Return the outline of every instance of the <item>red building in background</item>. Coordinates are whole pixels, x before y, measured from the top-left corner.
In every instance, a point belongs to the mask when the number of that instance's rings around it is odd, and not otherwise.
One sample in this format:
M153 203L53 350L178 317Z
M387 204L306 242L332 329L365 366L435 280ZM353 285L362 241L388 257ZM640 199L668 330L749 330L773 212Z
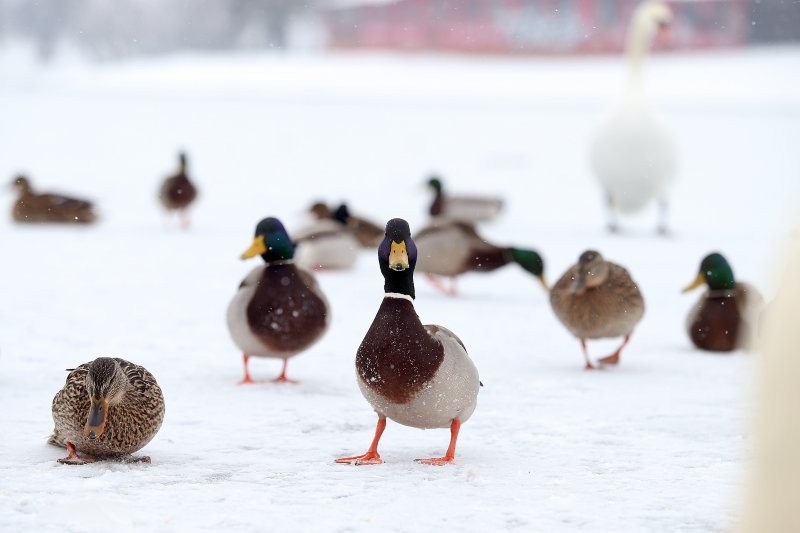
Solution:
M527 53L542 54L615 52L623 49L629 18L638 0L396 0L380 2L366 2L352 6L328 9L325 16L330 47L404 50L409 51L450 51L470 53ZM703 48L736 46L749 41L750 0L693 0L671 3L675 14L675 22L670 30L669 48Z

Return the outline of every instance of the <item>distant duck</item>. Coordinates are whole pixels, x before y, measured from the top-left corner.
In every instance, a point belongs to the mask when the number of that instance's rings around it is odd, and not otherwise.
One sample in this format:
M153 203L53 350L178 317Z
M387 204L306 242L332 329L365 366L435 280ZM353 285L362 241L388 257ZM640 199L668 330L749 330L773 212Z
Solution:
M480 236L472 225L462 222L437 218L416 234L415 239L419 252L416 270L427 274L433 284L450 295L456 295L455 283L456 277L466 272L489 272L511 263L516 263L524 269L538 278L546 290L547 284L544 277L544 264L542 258L536 251L519 248L498 246L488 242ZM446 276L452 279L450 287L446 287L436 276Z
M366 248L374 248L378 246L383 239L384 231L381 227L361 217L351 214L348 207L345 203L340 204L336 209L332 209L322 202L315 202L309 210L318 220L335 220L344 225L350 230L362 246Z
M305 350L321 338L328 326L330 314L328 303L312 274L296 266L294 262L294 246L280 221L274 218L266 218L257 224L253 245L241 255L242 260L260 255L266 264L254 269L242 282L227 311L227 321L230 333L235 343L243 351L244 375L243 383L254 383L249 372L249 360L251 356L283 359L283 369L274 382L294 382L286 377L287 360Z
M52 403L52 411L55 427L49 443L67 449L69 455L58 462L75 465L88 463L101 459L116 459L128 462L151 462L149 457L134 457L130 455L142 448L156 435L163 421L165 409L163 394L153 375L143 367L119 358L101 357L71 370L64 386L55 396Z
M91 202L58 194L48 193L37 194L33 191L29 179L24 176L17 176L12 184L19 194L12 210L12 218L18 223L64 223L89 224L96 221L97 215Z
M702 260L696 280L682 291L687 292L705 284L708 288L692 308L687 318L687 332L694 345L702 350L727 352L740 348L748 348L754 336L756 317L763 304L763 298L755 288L748 284L735 282L732 269L726 259L720 253L711 253Z
M586 364L585 369L594 368L589 358L586 345L586 339L594 339L623 337L623 343L614 353L599 360L600 365L618 364L621 351L627 344L634 329L644 314L644 300L638 287L626 269L614 263L605 260L598 252L590 250L581 254L577 264L569 268L558 282L551 288L550 297L551 305L557 317L568 330L580 340Z
M623 103L601 126L595 137L591 150L591 166L605 194L609 213L609 230L618 231L617 213L627 214L640 211L653 200L657 200L660 212L658 230L662 234L667 232L667 188L676 172L677 156L673 136L661 119L651 110L644 93L642 78L642 67L657 32L670 24L672 17L670 9L664 2L648 0L639 5L634 12L629 28L626 51L631 71L630 81Z
M196 186L191 182L187 173L187 157L185 153L179 153L179 167L177 173L170 177L166 178L163 182L159 191L159 199L164 208L169 212L177 211L180 218L182 227L187 228L190 223L187 211L189 207L195 200L198 194Z
M434 198L428 212L433 217L440 217L470 223L488 221L496 218L502 209L503 205L502 199L486 196L452 196L444 192L442 180L434 175L428 181L428 185L434 193Z
M292 233L292 237L296 248L295 261L298 266L310 270L338 270L351 268L357 261L361 245L357 238L347 226L334 219L321 219L308 226Z
M407 221L394 218L387 223L385 237L378 250L379 265L385 281L383 301L373 322L357 351L356 360L357 381L362 393L379 416L374 439L364 455L337 459L337 463L378 464L382 462L377 447L386 425L386 417L404 425L419 428L451 428L451 440L446 454L440 458L417 460L425 464L440 465L454 462L456 442L461 425L469 419L475 409L480 383L477 370L460 339L446 328L434 325L423 325L415 311L413 301L415 296L413 276L417 252Z

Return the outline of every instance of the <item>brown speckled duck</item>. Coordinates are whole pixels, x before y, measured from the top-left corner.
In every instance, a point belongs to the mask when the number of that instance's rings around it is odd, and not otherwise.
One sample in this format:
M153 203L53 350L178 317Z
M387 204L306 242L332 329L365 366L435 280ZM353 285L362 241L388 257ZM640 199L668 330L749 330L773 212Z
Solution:
M347 205L342 203L334 211L322 202L315 202L309 210L318 220L334 220L347 227L359 242L362 247L369 248L374 248L378 246L383 239L384 231L381 227L361 217L351 214Z
M708 288L692 308L687 318L687 332L693 344L702 350L720 352L725 352L748 347L753 338L754 318L764 302L758 290L748 284L735 281L732 269L726 259L720 253L711 253L702 260L696 280L682 291L687 292L705 284Z
M282 223L277 218L266 218L257 225L252 246L241 255L242 260L261 256L265 264L254 269L242 282L227 311L227 322L232 339L243 353L244 373L242 384L255 383L250 376L248 364L251 356L283 359L283 369L274 382L295 382L286 377L287 361L319 340L327 329L330 315L328 303L312 274L294 265L294 247Z
M12 184L19 194L12 210L12 218L18 223L60 223L89 224L96 221L97 215L91 202L54 193L43 193L39 194L34 192L27 177L23 176L17 176Z
M485 196L453 196L445 193L442 181L439 177L433 176L428 180L428 186L434 191L434 198L429 209L429 214L433 217L441 217L471 223L488 221L497 217L503 207L503 199Z
M623 343L614 353L599 360L600 365L618 364L621 351L627 344L634 329L644 314L644 300L637 285L626 269L616 264L605 260L598 252L590 250L581 254L577 264L569 268L550 291L550 301L555 314L568 330L580 340L586 364L585 369L593 369L586 347L586 340L591 339L623 337Z
M55 427L48 443L68 449L68 456L59 460L60 463L76 465L103 459L120 459L130 462L150 462L150 457L131 457L130 455L142 448L155 436L162 424L165 407L162 392L153 375L141 366L118 358L101 357L71 370L64 386L53 399L52 411Z
M187 228L190 224L187 210L197 197L197 188L190 180L187 174L187 157L185 153L179 153L179 167L176 174L165 179L162 184L159 191L159 200L165 209L169 212L176 211L180 218L182 227Z
M356 360L357 381L362 393L379 416L374 439L364 455L336 459L337 463L377 464L382 462L377 447L388 418L407 426L419 428L451 428L450 444L444 457L417 460L425 464L440 465L454 462L456 442L461 425L469 419L476 407L480 384L478 372L460 339L446 328L434 325L423 325L415 311L413 301L415 296L413 276L417 252L407 221L394 218L387 223L385 237L378 250L380 268L385 280L383 301L373 322L357 351Z
M467 272L490 272L510 263L516 263L538 279L547 290L547 284L544 278L544 266L542 258L536 251L519 248L498 246L488 242L480 236L472 225L462 222L436 218L414 236L419 252L416 270L427 274L430 281L439 289L450 295L456 295L456 277ZM450 287L446 286L437 276L451 277Z

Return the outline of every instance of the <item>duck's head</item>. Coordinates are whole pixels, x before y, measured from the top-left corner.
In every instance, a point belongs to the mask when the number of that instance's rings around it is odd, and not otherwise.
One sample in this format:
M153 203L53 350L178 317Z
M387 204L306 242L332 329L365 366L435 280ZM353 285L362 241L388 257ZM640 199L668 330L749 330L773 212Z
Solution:
M250 247L241 255L241 259L248 259L260 255L266 263L270 263L278 261L287 261L293 259L294 250L294 246L289 236L281 222L276 218L271 217L261 220L256 227L254 239Z
M705 284L712 290L733 290L735 287L735 281L732 269L726 259L720 253L711 253L702 260L698 273L694 281L688 286L683 289L683 292L688 292Z
M179 152L178 156L179 160L179 168L181 172L185 171L187 167L187 157L186 153L182 151L183 152Z
M332 213L329 207L323 202L316 202L309 207L309 212L317 219L328 219L332 217Z
M577 274L572 285L572 294L581 294L587 290L598 286L602 284L607 280L609 273L609 266L599 252L592 250L587 250L580 255L577 265Z
M339 222L343 224L347 224L347 222L350 217L350 213L347 204L341 203L333 213L333 218Z
M384 289L386 293L399 293L415 298L413 279L413 274L417 258L417 248L411 237L409 224L404 219L396 218L388 221L386 227L385 236L378 248L378 253L380 268L385 280Z
M19 175L12 181L11 186L19 192L24 193L30 191L31 187L28 178L23 175Z
M90 401L90 407L83 433L88 440L95 440L103 434L107 421L109 406L119 403L126 393L128 386L128 381L120 365L114 358L101 357L94 360L90 365L85 380L85 385Z
M427 183L428 187L435 191L438 195L443 191L443 185L441 179L436 175L430 177Z
M544 276L544 263L542 258L539 253L534 250L521 249L517 248L511 248L510 250L513 260L524 269L537 277L546 290L550 290Z

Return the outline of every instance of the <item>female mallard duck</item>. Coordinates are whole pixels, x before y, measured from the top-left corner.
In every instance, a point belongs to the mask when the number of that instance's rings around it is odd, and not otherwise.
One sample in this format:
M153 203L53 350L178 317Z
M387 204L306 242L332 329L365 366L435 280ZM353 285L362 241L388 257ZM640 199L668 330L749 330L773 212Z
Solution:
M294 246L280 221L274 218L266 218L257 225L253 244L242 254L241 259L247 259L260 255L266 264L254 269L242 282L227 311L227 323L234 342L243 351L244 375L243 383L254 383L250 376L248 365L250 356L279 358L283 360L282 372L273 382L294 382L286 377L287 360L308 348L320 338L329 326L329 304L312 275L294 264Z
M687 292L706 284L708 288L691 310L687 318L687 329L690 339L696 347L709 351L731 351L741 347L747 347L754 331L753 325L756 314L764 302L758 291L748 284L735 282L732 269L726 259L720 253L711 253L702 260L696 280L682 291Z
M644 301L639 289L625 268L605 260L598 252L589 250L579 256L578 263L569 268L551 290L550 301L555 314L568 330L580 340L586 363L586 369L595 368L590 361L586 346L587 339L624 337L622 345L612 354L599 360L599 364L618 364L621 350L626 346L634 329L644 314Z
M387 223L385 237L378 250L380 268L385 280L383 301L373 322L357 351L356 360L357 382L362 393L376 412L379 418L374 438L367 452L359 456L337 459L337 463L377 464L382 462L377 450L379 440L385 428L387 417L403 425L424 429L449 427L451 431L450 445L444 457L418 460L427 464L440 465L454 462L457 437L461 424L467 421L475 409L480 383L477 370L460 339L445 327L422 324L414 309L413 300L415 296L413 274L417 256L416 246L411 237L408 223L401 219L392 219Z
M187 157L185 153L179 153L179 165L178 172L174 175L164 180L159 191L159 199L161 203L168 212L177 211L183 227L188 229L189 223L187 209L197 197L197 190L194 184L190 180L186 172L187 168Z
M430 215L434 217L442 217L463 222L472 223L487 221L496 218L503 206L503 201L499 198L475 196L455 196L447 195L443 190L442 180L436 176L429 178L428 185L434 192L434 198L429 209Z
M547 285L543 275L544 267L542 257L535 251L518 248L497 246L488 242L478 235L474 227L467 223L437 218L415 235L415 241L420 252L416 270L426 273L434 285L449 294L455 295L455 277L468 271L479 272L489 272L511 263L516 263L539 279L543 286L547 289ZM453 280L448 289L436 276L447 276Z
M339 269L349 269L356 263L361 246L358 240L348 228L336 220L317 220L311 225L293 233L293 239L296 249L295 258L296 264L302 268L316 270Z
M73 198L58 194L48 193L37 194L33 191L29 181L25 176L19 176L12 182L18 193L18 197L12 211L12 217L16 222L27 223L77 223L87 224L95 222L97 216L94 210L93 204L85 200Z
M327 205L321 202L317 202L310 207L309 211L319 220L335 220L346 226L364 248L374 248L378 246L383 239L384 229L363 218L351 214L348 207L345 203L340 204L335 210L331 210Z
M132 462L150 462L149 457L133 458L129 456L143 447L155 436L162 424L165 407L162 392L153 375L143 367L119 358L101 357L71 370L64 386L53 398L52 411L55 427L48 443L68 449L68 456L58 461L67 464L82 464L108 458L120 458Z
M608 209L610 231L617 231L617 213L637 213L653 200L658 200L660 209L659 233L667 232L667 188L676 172L677 157L672 134L647 103L642 81L642 68L652 42L659 29L668 26L672 18L671 10L665 3L654 0L646 0L637 7L631 20L628 34L626 51L631 71L629 86L623 103L599 128L591 148L591 166L605 193Z

